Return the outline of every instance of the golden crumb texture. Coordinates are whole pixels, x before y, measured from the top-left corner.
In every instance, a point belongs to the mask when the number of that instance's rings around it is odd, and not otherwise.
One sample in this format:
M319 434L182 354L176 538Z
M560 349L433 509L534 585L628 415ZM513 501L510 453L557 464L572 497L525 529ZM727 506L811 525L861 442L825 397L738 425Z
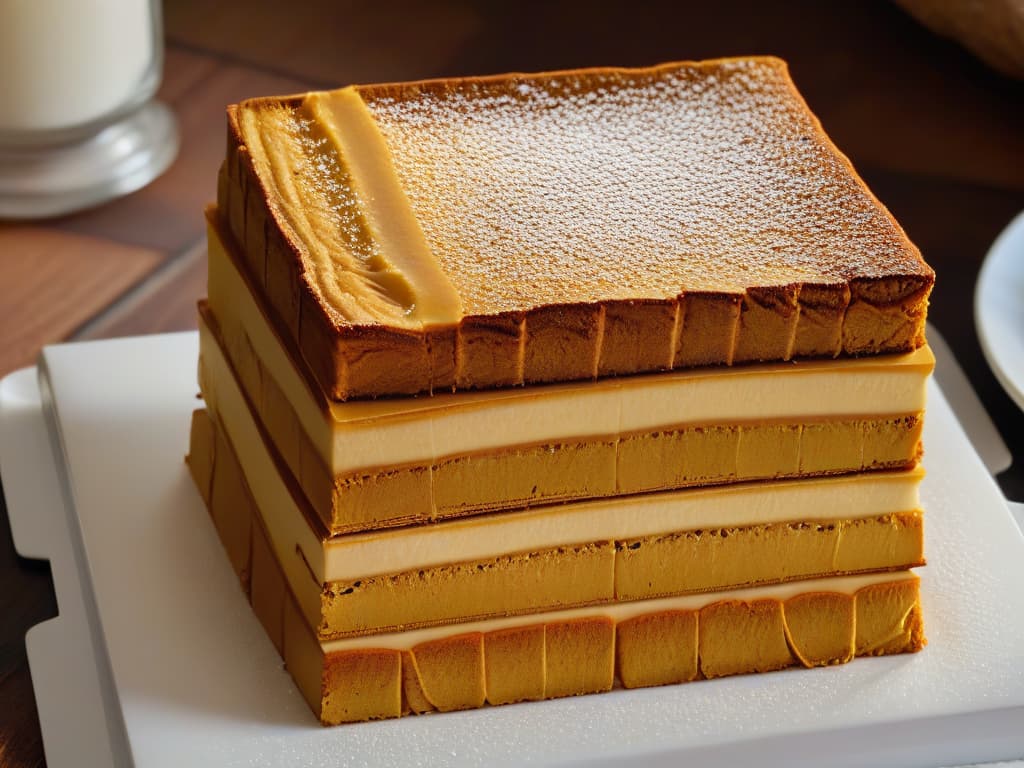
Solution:
M448 634L402 648L361 647L325 650L292 594L258 515L223 501L231 491L220 491L212 469L230 458L229 450L215 455L215 427L205 409L193 413L191 446L187 462L250 604L315 715L326 725L604 692L618 684L626 688L682 683L723 676L846 663L855 657L915 652L925 647L918 578L893 573L893 580L863 587L852 594L808 590L785 599L721 600L690 610L670 610L642 614L617 622L594 607L594 616L546 622L543 614L521 616L521 624L488 632L463 632L454 624Z

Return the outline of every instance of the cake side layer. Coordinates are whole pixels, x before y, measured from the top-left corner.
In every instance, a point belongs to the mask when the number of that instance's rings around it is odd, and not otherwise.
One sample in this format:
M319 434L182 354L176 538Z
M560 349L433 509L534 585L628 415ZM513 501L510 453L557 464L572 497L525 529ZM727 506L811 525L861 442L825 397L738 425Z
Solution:
M448 628L449 636L417 644L408 650L370 648L320 653L294 611L294 604L286 603L282 655L315 714L327 725L434 711L446 711L610 691L617 680L626 688L679 683L738 674L768 672L794 666L815 667L846 663L855 657L915 652L925 646L917 580L890 574L885 581L860 588L852 594L818 586L813 582L798 585L806 590L784 600L771 597L772 588L764 588L765 597L733 598L722 592L697 609L662 608L618 622L596 609L583 618L522 617L520 625L507 629L461 633L458 625Z
M334 399L563 380L709 364L907 350L922 344L925 312L933 275L902 232L824 135L777 60L749 59L672 65L645 70L600 70L359 88L358 93L387 144L391 166L430 247L458 291L464 310L456 323L425 324L415 318L415 304L392 280L371 225L364 192L380 180L353 177L341 143L326 141L309 105L352 100L352 89L315 96L252 100L229 109L228 153L219 182L219 207L283 325L296 340L325 392ZM325 248L308 230L341 241ZM526 163L523 176L508 177L508 166ZM517 178L517 197L505 198L509 178ZM650 113L672 112L672 120L644 119ZM570 191L579 206L558 204ZM651 146L671 155L667 166ZM567 215L576 226L560 226Z
M449 563L453 550L466 560L592 542L663 534L699 528L736 526L804 519L856 518L918 509L918 489L923 469L700 488L597 500L468 517L426 525L329 537L255 417L213 336L205 324L200 325L200 385L205 401L221 422L257 499L266 502L267 524L281 552L301 551L315 579L322 583L379 574L385 562L394 570L408 570Z
M433 462L367 470L333 476L322 464L282 410L259 416L290 474L299 480L305 500L333 536L561 503L744 482L822 477L869 471L890 471L913 468L919 457L922 415L790 424L774 422L693 427L598 440L530 445L439 459Z
M617 679L625 688L660 685L733 674L768 671L796 665L813 667L847 662L854 657L919 651L925 645L917 577L910 573L876 574L795 583L506 618L320 643L306 622L261 525L252 527L251 558L231 560L253 609L313 711L327 725L438 710L442 711L610 690ZM189 459L192 471L208 505L213 501L205 470L211 463ZM229 553L238 549L219 524L218 529ZM211 423L200 419L200 433Z
M855 519L808 521L793 519L778 523L682 531L668 535L595 542L530 552L514 552L483 560L467 561L322 584L313 580L294 551L282 550L263 522L274 512L253 498L234 449L212 411L195 412L188 461L218 531L238 572L249 572L249 562L261 536L285 567L287 581L308 625L323 639L418 627L488 617L708 591L868 571L900 570L923 563L922 514L915 511Z
M548 613L320 643L308 625L260 525L252 529L251 560L232 560L251 605L315 714L329 724L530 700L610 690L616 679L626 687L668 684L738 673L767 671L800 664L806 667L843 663L857 656L915 652L925 645L916 577L908 573L846 577ZM203 463L190 463L201 484Z

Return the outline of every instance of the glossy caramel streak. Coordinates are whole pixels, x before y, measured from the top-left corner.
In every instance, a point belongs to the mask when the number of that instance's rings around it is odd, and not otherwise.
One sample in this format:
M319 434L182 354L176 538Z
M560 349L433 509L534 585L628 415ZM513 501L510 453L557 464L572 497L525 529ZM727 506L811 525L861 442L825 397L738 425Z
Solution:
M394 172L386 145L370 114L354 87L337 91L309 93L304 100L303 108L311 114L319 128L328 136L338 156L345 158L364 201L369 227L378 246L381 271L374 276L387 294L402 304L408 317L426 327L456 324L462 317L461 299L433 256ZM344 280L346 276L338 274L337 279Z
M319 123L305 106L278 104L255 110L241 110L240 128L258 173L274 187L276 200L270 204L279 224L287 228L286 237L298 250L305 279L321 303L341 322L377 322L396 327L419 327L410 317L415 299L406 280L388 261L372 228L366 195L354 179L352 169L323 125Z

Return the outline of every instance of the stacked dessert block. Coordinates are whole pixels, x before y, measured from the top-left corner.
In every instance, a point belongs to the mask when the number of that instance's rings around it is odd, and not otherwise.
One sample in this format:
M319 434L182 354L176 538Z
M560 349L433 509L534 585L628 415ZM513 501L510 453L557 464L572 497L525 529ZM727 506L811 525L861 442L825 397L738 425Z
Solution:
M754 57L628 70L607 69L361 87L244 102L229 108L228 149L209 223L209 296L200 306L200 385L206 408L194 414L188 464L254 610L314 712L327 724L671 683L917 650L924 645L915 566L924 564L918 464L926 379L934 363L923 334L933 272L820 129L778 60Z

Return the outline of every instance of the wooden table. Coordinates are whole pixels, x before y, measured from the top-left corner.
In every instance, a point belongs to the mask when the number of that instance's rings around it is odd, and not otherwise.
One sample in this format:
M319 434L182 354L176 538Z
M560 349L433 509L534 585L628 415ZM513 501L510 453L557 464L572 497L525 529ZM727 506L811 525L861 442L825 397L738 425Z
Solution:
M224 149L224 105L242 98L361 82L613 64L638 65L678 59L768 53L788 59L796 82L828 131L919 246L938 274L930 318L946 337L1018 461L1024 458L1024 416L1002 391L985 364L974 332L972 290L982 258L997 233L1024 205L1024 84L996 75L952 43L933 36L887 2L829 3L801 0L770 4L755 0L693 4L636 0L607 9L592 2L494 4L486 9L461 0L410 4L404 9L371 2L342 10L327 0L302 3L165 1L167 60L159 96L177 112L182 142L180 156L166 174L142 191L100 208L44 223L0 223L0 375L32 363L42 345L68 339L92 339L195 328L194 303L205 291L204 204L214 198L216 172ZM0 766L41 765L43 753L23 640L25 629L57 613L47 564L20 559L12 548L5 507L0 503ZM1024 472L1017 468L1000 479L1006 493L1024 501Z

